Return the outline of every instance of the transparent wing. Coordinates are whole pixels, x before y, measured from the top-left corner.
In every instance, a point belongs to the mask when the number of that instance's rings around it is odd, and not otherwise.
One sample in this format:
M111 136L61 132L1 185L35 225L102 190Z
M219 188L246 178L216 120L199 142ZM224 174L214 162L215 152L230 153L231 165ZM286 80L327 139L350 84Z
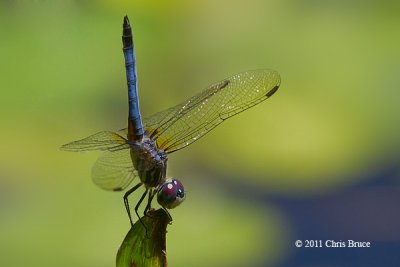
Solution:
M63 150L75 152L85 151L100 150L111 150L128 149L130 145L126 144L127 140L118 134L114 132L108 131L102 131L80 140L71 142L60 147Z
M132 181L137 176L137 172L133 166L130 154L130 147L127 143L127 140L118 134L110 131L103 131L90 136L83 139L66 144L61 147L62 150L77 152L84 151L100 150L104 151L97 160L92 169L92 178L95 184L106 190L110 190L117 191L125 189Z
M132 162L129 149L121 149L123 150L106 151L101 154L94 165L92 169L92 178L95 184L104 189L108 190L119 191L124 189L132 182L135 177L138 177L138 174L133 165Z
M144 120L144 126L148 136L155 140L160 148L169 153L176 151L185 147L199 139L218 125L223 121L263 101L273 95L279 87L280 83L280 76L276 71L270 70L255 70L241 73L212 85L203 91L180 104L176 106L155 114Z

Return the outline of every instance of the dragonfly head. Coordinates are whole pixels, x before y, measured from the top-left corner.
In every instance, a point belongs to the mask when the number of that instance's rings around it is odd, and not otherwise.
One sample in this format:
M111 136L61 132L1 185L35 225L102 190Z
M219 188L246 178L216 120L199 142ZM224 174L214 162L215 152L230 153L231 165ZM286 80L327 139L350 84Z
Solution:
M161 185L158 190L157 195L157 200L160 205L165 208L170 209L177 207L178 205L184 201L185 197L184 188L182 184L179 180L175 179L167 179L164 184Z

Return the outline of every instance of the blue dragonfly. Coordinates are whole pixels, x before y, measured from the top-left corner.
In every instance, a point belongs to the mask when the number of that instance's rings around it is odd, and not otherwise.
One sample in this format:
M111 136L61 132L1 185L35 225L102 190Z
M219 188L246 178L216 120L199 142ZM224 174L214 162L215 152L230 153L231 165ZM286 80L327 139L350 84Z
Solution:
M117 132L103 131L80 140L71 142L62 146L61 149L74 152L98 150L103 151L92 168L92 178L95 184L106 190L121 191L127 188L135 178L139 178L138 183L125 192L123 199L131 223L133 225L128 198L135 190L144 185L145 190L134 209L139 220L138 208L148 194L148 199L144 214L150 209L153 198L157 195L157 201L165 210L174 208L185 200L184 188L180 180L166 177L168 155L186 147L198 140L225 120L247 109L256 105L270 97L278 90L280 83L280 76L276 71L267 69L250 71L240 73L211 85L196 95L177 105L146 118L142 121L139 106L135 55L131 27L127 16L125 16L123 26L123 49L125 61L128 90L129 108L128 127Z

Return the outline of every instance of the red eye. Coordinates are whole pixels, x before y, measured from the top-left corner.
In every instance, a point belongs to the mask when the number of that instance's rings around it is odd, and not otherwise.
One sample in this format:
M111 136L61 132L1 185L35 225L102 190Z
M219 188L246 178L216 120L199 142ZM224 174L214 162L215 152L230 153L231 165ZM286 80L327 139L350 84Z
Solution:
M160 205L165 208L171 209L174 208L180 204L185 199L184 188L182 184L179 180L175 179L169 179L158 189L157 196L157 200Z

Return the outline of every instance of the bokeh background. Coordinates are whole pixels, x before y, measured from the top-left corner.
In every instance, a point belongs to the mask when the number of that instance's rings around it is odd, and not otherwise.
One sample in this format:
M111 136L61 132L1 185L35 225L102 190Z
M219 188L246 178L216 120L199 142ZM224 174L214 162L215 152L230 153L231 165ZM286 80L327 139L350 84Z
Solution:
M114 266L117 250L129 228L121 193L107 192L95 187L90 178L90 171L98 153L67 153L59 150L60 145L102 130L116 130L125 127L127 114L126 84L121 39L123 15L129 15L133 27L138 67L141 113L146 116L178 103L212 83L248 69L271 68L281 72L282 84L277 94L262 104L231 119L191 146L170 156L168 175L181 179L187 191L187 202L171 212L174 219L167 236L169 266L324 266L400 266L400 232L400 163L399 115L400 81L400 4L394 1L338 1L218 0L186 1L180 0L88 1L0 1L0 116L1 120L0 175L0 266L97 266ZM371 241L373 247L361 249L337 248L295 248L294 241L299 240Z

